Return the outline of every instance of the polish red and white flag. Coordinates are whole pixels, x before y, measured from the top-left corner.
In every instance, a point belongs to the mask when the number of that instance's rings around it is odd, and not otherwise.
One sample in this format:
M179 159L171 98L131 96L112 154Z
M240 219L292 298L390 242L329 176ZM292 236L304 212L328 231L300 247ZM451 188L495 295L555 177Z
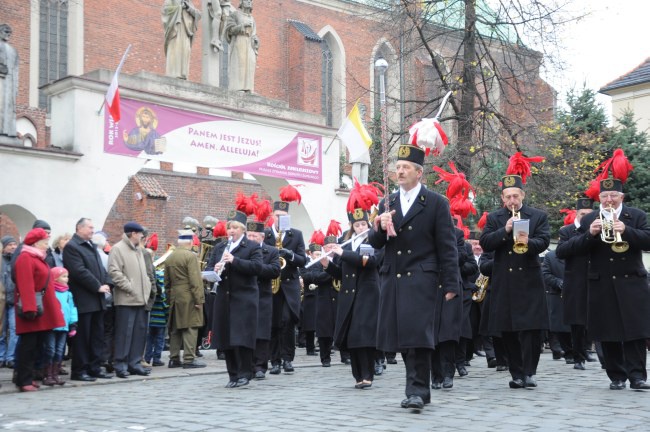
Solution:
M131 46L130 44L126 50L112 79L111 83L105 96L105 103L108 111L111 116L116 123L120 121L121 116L120 109L120 98L118 82L118 77L121 69L125 61Z

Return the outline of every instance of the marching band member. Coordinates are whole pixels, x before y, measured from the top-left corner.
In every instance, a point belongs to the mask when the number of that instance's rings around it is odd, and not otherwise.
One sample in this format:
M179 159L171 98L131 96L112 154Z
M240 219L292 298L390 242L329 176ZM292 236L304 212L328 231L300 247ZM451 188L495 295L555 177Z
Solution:
M547 216L544 212L522 204L525 197L522 176L509 174L502 178L502 194L503 208L490 213L487 218L487 222L480 239L480 244L485 252L494 252L494 259L491 283L490 313L489 332L501 332L507 352L509 367L512 379L509 383L510 388L537 387L535 376L541 352L542 338L542 330L548 329L548 315L540 263L538 255L546 250L550 242L550 232ZM517 218L513 215L518 212L521 218L529 220L529 234L522 233L517 239L517 248L513 236L513 223Z
M300 285L298 269L306 264L305 245L302 232L294 228L280 232L280 217L288 215L290 201L295 201L299 203L301 198L297 190L291 186L287 186L281 189L279 201L274 202L273 215L275 222L273 226L265 230L265 243L271 246L279 246L279 254L285 263L279 281L279 290L273 297L273 315L271 349L271 357L272 367L269 373L274 374L280 374L282 369L288 373L294 372L293 362L295 355L295 327L299 320L300 314Z
M333 261L327 264L325 270L334 277L341 280L334 336L334 343L339 349L348 351L350 355L352 374L356 381L355 388L360 389L371 387L374 377L375 355L377 343L377 314L379 303L379 276L377 270L378 254L367 242L369 229L368 220L368 209L372 202L363 200L366 196L362 190L368 191L367 184L364 188L355 181L355 186L351 192L348 204L348 217L352 226L344 240L351 240L343 246L337 244L333 245L332 250L335 257ZM378 204L377 191L372 191L375 200L374 204Z
M317 292L319 275L322 271L313 266L300 270L302 281L302 289L301 332L305 334L306 352L308 356L315 356L315 336L317 324L317 313L318 297ZM309 248L307 254L310 261L317 260L321 257L324 235L320 229L313 233L309 243Z
M216 348L224 352L229 379L226 388L241 387L247 385L252 377L253 352L255 348L259 297L257 279L262 267L262 251L257 243L249 241L246 236L246 213L234 210L228 214L227 231L229 238L228 242L222 242L214 247L214 254L221 257L213 269L220 274L213 313L213 336L216 340Z

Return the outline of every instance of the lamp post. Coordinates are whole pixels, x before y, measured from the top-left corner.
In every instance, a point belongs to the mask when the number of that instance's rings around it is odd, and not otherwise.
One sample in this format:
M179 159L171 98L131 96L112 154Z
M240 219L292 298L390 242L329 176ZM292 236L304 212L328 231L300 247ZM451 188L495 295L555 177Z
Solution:
M384 193L389 195L388 174L388 143L386 142L387 120L387 115L385 91L385 74L388 68L387 60L380 58L375 61L375 70L379 77L379 90L380 112L380 137L382 153L382 163L383 175ZM385 200L386 207L385 211L388 211L388 199Z

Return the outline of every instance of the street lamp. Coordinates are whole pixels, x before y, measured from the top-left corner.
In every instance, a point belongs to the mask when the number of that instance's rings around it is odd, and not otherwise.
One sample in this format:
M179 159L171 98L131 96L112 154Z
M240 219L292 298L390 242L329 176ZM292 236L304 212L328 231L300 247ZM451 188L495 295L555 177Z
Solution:
M380 122L381 126L380 131L380 138L382 153L382 165L383 175L384 193L386 194L384 211L389 212L388 197L389 192L388 169L388 143L386 142L387 120L387 116L385 90L385 74L388 68L388 63L384 58L380 58L375 61L375 70L379 77L380 114L381 112Z

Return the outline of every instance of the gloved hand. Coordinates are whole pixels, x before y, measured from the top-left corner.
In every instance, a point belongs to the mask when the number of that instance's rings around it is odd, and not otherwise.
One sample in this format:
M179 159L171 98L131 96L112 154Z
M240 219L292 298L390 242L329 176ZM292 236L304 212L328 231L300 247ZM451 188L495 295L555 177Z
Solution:
M26 320L30 320L30 321L35 319L37 315L37 312L34 311L24 312L24 317Z
M279 251L279 253L280 257L284 258L287 260L292 261L294 257L294 253L290 250L285 248L281 248Z

